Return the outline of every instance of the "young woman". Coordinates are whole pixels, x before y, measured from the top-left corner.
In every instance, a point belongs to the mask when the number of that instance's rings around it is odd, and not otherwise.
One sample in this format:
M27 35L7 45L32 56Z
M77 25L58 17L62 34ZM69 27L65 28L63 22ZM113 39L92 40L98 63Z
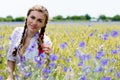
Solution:
M39 55L39 54L43 53L43 52L47 54L51 53L52 43L50 40L50 38L48 36L44 35L45 30L47 22L48 22L48 12L46 8L40 5L36 5L34 6L28 10L27 17L26 16L25 26L23 27L19 27L15 28L15 29L12 34L11 39L11 41L10 46L8 50L7 55L8 63L7 61L8 67L9 75L7 80L13 80L14 78L13 71L14 73L15 63L19 63L21 58L24 57L27 59L34 59L34 57Z

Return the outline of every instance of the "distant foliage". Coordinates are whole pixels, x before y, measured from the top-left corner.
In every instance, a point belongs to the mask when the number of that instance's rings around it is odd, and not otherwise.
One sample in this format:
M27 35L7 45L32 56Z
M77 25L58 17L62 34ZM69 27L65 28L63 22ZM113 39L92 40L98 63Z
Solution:
M24 21L25 19L25 17L18 17L13 20L15 21Z
M52 17L53 18L49 20L52 21L93 21L93 19L96 21L120 21L120 15L118 14L114 15L116 16L110 17L103 14L99 15L98 18L93 17L88 14L84 14L86 15L75 15L63 17L62 15L59 15ZM20 21L18 22L25 21L25 17L21 17L23 16L14 18L10 15L8 15L8 16L4 18L2 17L0 17L0 22L5 22L18 21L16 22Z

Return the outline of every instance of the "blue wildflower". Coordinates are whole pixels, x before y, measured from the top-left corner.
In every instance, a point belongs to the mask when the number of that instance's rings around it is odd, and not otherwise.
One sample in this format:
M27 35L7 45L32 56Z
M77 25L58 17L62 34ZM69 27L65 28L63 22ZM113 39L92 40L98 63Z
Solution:
M4 80L4 77L2 76L0 76L0 80Z
M104 66L108 64L108 59L102 59L100 63L102 63L100 64Z
M17 76L16 74L15 79L16 80L20 80L20 76Z
M63 42L65 43L60 44L60 48L63 49L65 49L67 46L67 42Z
M37 69L41 68L41 64L37 63L36 66L36 68L39 68Z
M2 46L0 46L0 50L4 50L4 47Z
M50 57L51 62L52 61L56 61L58 58L58 56L54 54L51 54Z
M24 62L26 58L24 57L26 56L20 56L20 62Z
M111 33L112 38L113 37L117 37L119 33L117 32L119 31L113 30Z
M109 77L105 77L101 78L101 80L111 80L111 78Z
M71 58L67 58L66 61L67 62L69 63L71 60Z
M40 57L39 56L35 56L34 58L35 62L39 62L40 61Z
M65 72L67 72L68 68L66 67L64 67L63 70Z
M83 54L85 55L81 55L80 57L82 61L86 61L90 59L90 55L88 54Z
M87 80L87 77L85 76L83 76L79 79L82 80Z
M25 78L27 78L31 76L32 74L32 72L26 72L24 75Z
M82 42L80 42L78 46L81 48L85 48L86 44L83 40Z
M107 37L109 37L109 35L110 34L106 33L102 36Z
M120 72L117 72L116 74L118 79L119 77L120 79Z
M4 36L0 36L0 39L4 38L2 37Z
M42 73L47 74L49 74L51 72L50 69L46 68L44 68L42 72Z
M97 67L94 71L97 72L102 72L104 70L102 66Z
M117 54L118 51L116 50L111 50L112 55L113 54Z
M99 59L98 60L103 56L104 56L104 53L102 51L98 51L95 57L95 59Z
M80 62L79 62L78 66L83 66L83 61L82 61Z
M81 51L78 49L76 49L75 56L79 58L81 55L80 56Z
M56 66L56 64L52 62L48 65L52 68L55 68Z
M95 33L91 33L88 35L92 37L94 34Z
M43 53L39 55L40 58L44 58L45 60L46 56L46 55L47 54Z

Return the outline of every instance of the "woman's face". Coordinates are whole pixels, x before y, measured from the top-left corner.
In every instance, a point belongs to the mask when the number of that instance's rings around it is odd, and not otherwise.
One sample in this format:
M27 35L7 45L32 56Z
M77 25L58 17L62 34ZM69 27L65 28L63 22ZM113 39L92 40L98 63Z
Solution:
M37 33L41 28L45 26L45 19L46 19L43 13L41 12L35 11L31 11L29 15L27 17L27 23L28 31L29 31L33 33Z

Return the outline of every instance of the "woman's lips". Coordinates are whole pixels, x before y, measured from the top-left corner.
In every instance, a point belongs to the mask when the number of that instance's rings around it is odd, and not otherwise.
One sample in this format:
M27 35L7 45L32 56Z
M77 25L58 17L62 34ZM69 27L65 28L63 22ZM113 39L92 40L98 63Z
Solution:
M30 25L31 29L35 29L38 28L34 25Z

